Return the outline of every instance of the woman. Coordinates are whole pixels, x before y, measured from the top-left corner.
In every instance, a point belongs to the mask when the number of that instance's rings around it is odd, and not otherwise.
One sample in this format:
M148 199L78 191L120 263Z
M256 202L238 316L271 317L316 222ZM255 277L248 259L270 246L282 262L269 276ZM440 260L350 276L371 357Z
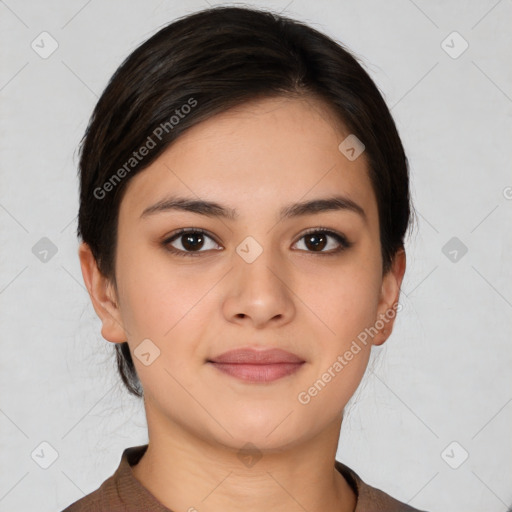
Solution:
M411 216L407 160L392 117L374 83L354 58L339 44L304 24L264 11L224 6L195 13L169 24L134 51L117 70L97 104L81 146L80 167L79 255L82 273L106 340L115 343L119 372L128 391L144 399L149 443L124 450L118 470L96 490L65 509L69 512L86 510L207 511L243 510L248 511L416 511L363 481L353 470L335 459L344 409L364 375L372 345L382 345L392 332L406 261L403 241Z

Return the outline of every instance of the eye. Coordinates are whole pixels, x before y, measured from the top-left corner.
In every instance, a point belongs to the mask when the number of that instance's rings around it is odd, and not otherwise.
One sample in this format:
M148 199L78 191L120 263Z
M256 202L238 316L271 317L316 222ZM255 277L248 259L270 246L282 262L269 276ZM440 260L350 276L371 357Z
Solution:
M182 229L162 242L165 248L171 252L180 256L187 256L192 257L197 256L202 252L206 252L201 250L205 244L205 239L209 239L216 244L212 237L202 230L189 228L190 229ZM175 240L182 248L173 246ZM207 250L214 248L212 247L207 247Z
M218 245L213 238L202 229L188 228L180 229L180 230L164 240L162 244L165 248L174 254L187 257L194 257L210 250L217 250L214 245ZM302 235L297 244L304 239L303 243L306 252L316 253L320 255L334 255L352 246L345 236L341 234L325 228L314 228ZM214 244L209 247L205 241L208 239ZM327 248L331 250L323 250Z
M334 255L352 246L352 243L348 241L344 235L325 228L314 228L303 234L299 241L305 240L303 244L306 248L307 252L317 253L323 255ZM336 241L329 243L329 239L333 239ZM323 251L327 247L332 250Z

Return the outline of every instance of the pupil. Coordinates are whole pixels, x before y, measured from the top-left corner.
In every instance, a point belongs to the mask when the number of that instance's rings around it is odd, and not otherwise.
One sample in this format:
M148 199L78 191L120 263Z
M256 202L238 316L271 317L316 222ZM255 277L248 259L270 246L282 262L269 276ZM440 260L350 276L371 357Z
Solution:
M188 234L184 236L185 240L185 243L182 242L184 247L188 250L192 250L197 248L201 248L203 242L203 238L201 234ZM202 240L198 243L194 244L193 241L196 237Z
M325 241L325 236L316 234L312 234L314 235L309 235L309 237L307 237L307 242L306 246L311 240L315 240L314 241L312 245L315 248L319 248L317 247L321 246L320 249L324 248L322 242L318 242L319 239L323 239L324 243Z

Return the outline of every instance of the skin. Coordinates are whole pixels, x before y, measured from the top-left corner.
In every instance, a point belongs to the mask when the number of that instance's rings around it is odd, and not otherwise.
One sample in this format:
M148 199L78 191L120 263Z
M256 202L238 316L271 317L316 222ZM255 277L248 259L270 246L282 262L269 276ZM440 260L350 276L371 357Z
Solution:
M365 154L350 162L337 147L349 133L319 99L274 98L255 101L218 115L189 129L150 166L131 179L120 206L116 263L117 290L100 272L86 243L78 248L82 271L94 308L102 322L102 337L113 343L128 342L132 352L147 337L160 349L160 354L148 367L133 356L143 387L149 439L148 451L133 469L135 477L164 505L173 510L221 511L239 509L247 511L353 511L357 500L352 489L334 466L344 407L357 388L365 372L372 345L382 345L392 332L394 317L353 358L307 405L298 402L298 393L309 389L365 329L374 325L398 300L405 267L405 252L397 252L391 271L383 277L377 204L368 174ZM299 355L306 361L298 372L270 383L247 383L227 375L206 363L207 359L238 347L279 347ZM215 201L240 212L237 220L220 219L182 211L168 211L140 218L142 211L168 194ZM329 198L335 193L349 197L365 210L366 220L350 210L329 211L278 221L278 211L286 204L317 198ZM216 237L205 238L198 257L173 256L162 242L180 228L202 228ZM321 226L345 235L354 245L332 256L322 255L340 246L331 236L318 250L304 238L304 231ZM264 251L250 264L235 249L248 236L252 236ZM253 466L243 464L237 454L250 441L262 456ZM186 239L178 237L171 246L185 251Z

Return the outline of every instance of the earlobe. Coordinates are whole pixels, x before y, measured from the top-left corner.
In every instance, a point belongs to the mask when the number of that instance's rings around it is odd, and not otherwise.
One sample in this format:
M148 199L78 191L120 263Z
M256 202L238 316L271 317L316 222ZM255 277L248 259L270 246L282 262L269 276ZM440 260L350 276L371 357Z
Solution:
M397 307L399 300L401 283L402 283L406 267L406 254L403 248L396 252L391 268L388 273L384 275L382 283L381 294L378 309L378 316L376 320L376 327L380 331L374 338L373 344L377 346L381 345L388 339L392 332L397 312Z
M114 288L110 280L103 275L98 268L96 261L88 244L81 242L78 252L83 278L95 311L102 323L101 335L108 341L115 343L120 343L127 340L127 335L122 322L121 314L117 299L115 295Z

